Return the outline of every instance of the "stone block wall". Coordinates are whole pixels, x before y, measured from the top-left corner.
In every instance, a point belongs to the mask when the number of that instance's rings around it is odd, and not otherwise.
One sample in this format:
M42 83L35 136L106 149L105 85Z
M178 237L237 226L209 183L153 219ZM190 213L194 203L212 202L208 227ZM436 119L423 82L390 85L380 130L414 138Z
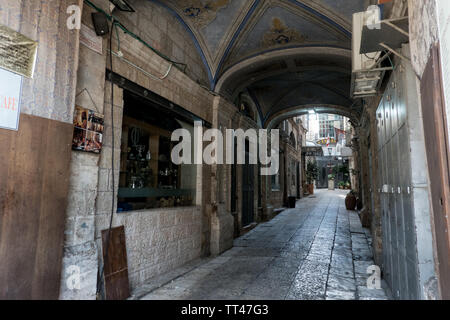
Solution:
M415 22L410 24L410 34L411 56L412 64L416 75L420 78L424 71L429 58L431 48L438 40L438 29L437 22L438 20L435 0L408 0L408 6L410 21Z
M98 250L95 239L96 204L100 185L104 185L108 178L99 173L100 156L94 154L72 151L72 157L68 207L66 213L65 241L60 294L60 299L96 299L96 294L98 263ZM77 93L75 104L104 114L106 58L80 44L77 78ZM73 275L73 267L77 267L81 273L78 289L69 289L68 284ZM82 23L93 29L90 7L83 7ZM107 39L103 39L103 49L107 44ZM108 6L105 2L101 8L106 10Z
M270 203L273 209L277 209L283 207L283 191L281 190L272 190L270 198ZM268 187L271 188L271 186Z
M188 262L201 256L201 235L202 223L200 207L190 207L186 208L168 208L115 214L113 226L125 226L129 282L131 291L144 284L148 279L165 273L183 265ZM101 253L101 230L107 229L109 224L108 215L97 220L96 237L97 245Z
M100 155L85 153L73 152L72 157L71 179L66 223L64 255L60 299L96 299L97 271L101 261L101 230L108 229L113 199L114 199L114 226L125 225L130 283L132 291L150 278L172 270L193 259L210 254L211 206L210 167L199 165L196 178L197 190L197 206L188 208L161 209L119 214L115 213L119 177L123 106L123 90L115 85L113 103L114 107L114 134L111 130L111 83L105 80L105 71L110 68L109 58L107 54L108 40L106 36L103 40L103 54L99 54L80 44L79 61L76 104L97 111L105 116L105 129L103 137L103 148ZM174 67L165 80L155 80L119 58L114 57L113 70L129 80L181 106L209 122L212 122L212 106L213 96L193 80L189 70L186 75ZM171 65L135 39L119 30L120 44L125 59L157 77L163 76ZM68 288L68 281L73 275L73 266L80 267L80 288L75 290ZM93 29L91 18L92 8L86 5L83 9L83 24ZM109 3L104 1L92 1L103 10L108 11ZM137 11L139 25L152 18ZM115 31L114 32L113 50L119 47ZM115 171L111 169L111 157L114 149ZM170 20L171 16L167 12L161 15ZM115 174L115 185L113 194L112 178ZM142 0L139 5L151 2ZM112 145L112 134L116 141ZM128 27L129 22L122 21ZM170 40L163 39L164 44ZM152 33L157 31L146 30Z
M0 4L0 23L38 42L38 48L34 75L33 79L23 78L21 98L21 113L71 124L73 120L77 82L77 71L79 60L79 30L68 30L66 22L68 18L67 8L72 5L83 6L83 0L56 0L40 1L18 0L2 0ZM76 261L83 271L81 277L83 283L93 282L95 289L96 259L96 248L93 244L93 219L97 177L96 168L97 156L83 156L74 154L72 161L72 171L78 173L71 178L68 198L67 219L65 237L65 251L63 260L62 285L66 287L66 281L71 274L70 267ZM92 293L82 287L79 291L79 296L92 297ZM103 91L97 104L102 105ZM92 280L92 270L94 270L94 280ZM66 143L70 144L70 136Z
M40 1L18 0L2 0L0 4L0 23L38 42L38 50L33 79L23 77L21 101L21 112L27 114L72 124L74 106L76 82L75 74L78 62L78 44L79 32L75 30L70 30L66 27L67 15L66 10L71 5L82 5L82 0L56 0Z
M137 12L132 14L118 11L115 15L128 29L136 34L156 49L176 62L186 63L187 67L186 72L189 77L205 86L209 87L209 81L205 66L199 53L192 40L191 36L179 22L175 16L171 15L167 9L151 1L133 0L129 0L130 3Z

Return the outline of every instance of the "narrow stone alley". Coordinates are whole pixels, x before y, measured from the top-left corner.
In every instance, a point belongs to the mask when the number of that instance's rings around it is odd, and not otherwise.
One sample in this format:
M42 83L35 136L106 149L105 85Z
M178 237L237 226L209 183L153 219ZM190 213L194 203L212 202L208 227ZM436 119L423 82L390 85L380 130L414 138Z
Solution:
M167 318L183 318L179 308L163 308L160 300L169 299L179 306L197 300L236 300L268 300L300 300L450 300L450 0L438 0L0 0L0 300L141 300L154 311L160 307ZM269 314L275 319L276 307Z
M370 244L370 236L368 230L363 229L356 212L347 211L344 205L345 191L319 191L316 195L297 202L297 208L284 211L271 221L260 225L234 242L234 247L220 256L200 264L166 284L147 294L141 294L136 297L145 300L201 300L206 299L223 300L238 299L261 300L355 300L383 300L389 298L384 290L367 289L367 267L374 265Z

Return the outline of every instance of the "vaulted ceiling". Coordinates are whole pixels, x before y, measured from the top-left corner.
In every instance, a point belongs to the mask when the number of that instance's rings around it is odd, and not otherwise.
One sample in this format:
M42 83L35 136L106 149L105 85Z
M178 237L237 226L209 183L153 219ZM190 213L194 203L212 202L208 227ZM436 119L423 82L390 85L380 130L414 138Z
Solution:
M354 12L365 11L372 1L368 0L150 0L163 6L176 16L190 34L203 60L209 76L211 90L218 92L233 101L241 92L250 95L257 106L261 123L267 123L277 117L288 114L293 115L315 106L319 112L331 111L354 118L358 117L362 107L350 98L351 63L351 34L352 16Z

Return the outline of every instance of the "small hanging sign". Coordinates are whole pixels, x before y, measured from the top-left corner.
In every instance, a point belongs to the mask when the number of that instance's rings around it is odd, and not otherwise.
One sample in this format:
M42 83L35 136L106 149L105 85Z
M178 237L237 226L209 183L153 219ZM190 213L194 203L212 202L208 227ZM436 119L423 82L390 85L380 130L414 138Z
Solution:
M16 130L17 132L19 126L20 110L20 98L21 94L22 78L21 76L0 68L0 129Z
M327 139L329 138L325 139L322 139L318 141L317 140L317 144L322 145L327 145L327 146L331 144L332 145L337 144L337 140L334 138Z
M72 145L72 149L75 150L95 153L100 154L102 147L104 125L104 116L93 111L76 105L73 123L74 125L74 132Z

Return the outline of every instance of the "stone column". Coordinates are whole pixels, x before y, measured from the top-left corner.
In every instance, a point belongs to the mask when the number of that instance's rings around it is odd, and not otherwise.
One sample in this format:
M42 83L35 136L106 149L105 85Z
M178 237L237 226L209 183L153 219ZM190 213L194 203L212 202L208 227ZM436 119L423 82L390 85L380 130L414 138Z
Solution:
M217 255L231 248L233 244L234 228L234 219L229 209L228 203L225 199L231 194L231 166L226 164L227 141L226 134L226 129L232 129L232 120L233 116L236 111L234 107L221 97L215 97L213 108L213 127L220 130L224 136L224 164L218 164L211 166L211 225L210 250L212 255Z

